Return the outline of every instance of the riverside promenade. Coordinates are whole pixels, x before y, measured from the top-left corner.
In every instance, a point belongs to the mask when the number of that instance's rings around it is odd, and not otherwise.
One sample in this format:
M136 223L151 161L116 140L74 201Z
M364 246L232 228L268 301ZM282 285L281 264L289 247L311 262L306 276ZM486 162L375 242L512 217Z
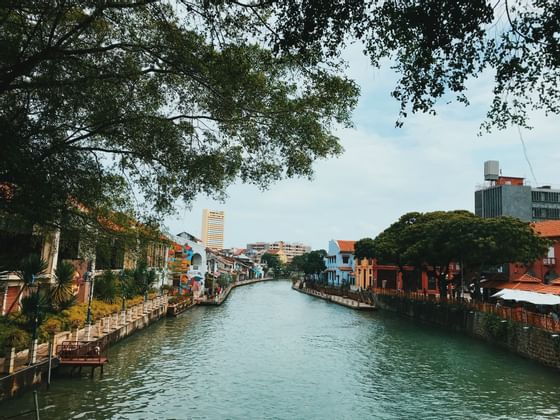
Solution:
M130 307L125 310L100 318L93 324L80 329L58 333L53 337L52 346L52 368L56 368L60 364L56 352L64 343L79 343L88 342L89 346L98 347L100 352L105 352L108 347L139 330L166 316L168 296L164 295L153 298L139 304ZM37 347L36 363L29 365L29 350L24 350L17 353L13 351L5 358L0 358L0 365L3 369L5 376L0 376L0 401L20 394L48 380L49 358L48 343L43 343Z
M172 305L168 304L169 297L165 295L156 297L124 310L99 319L93 324L84 328L61 332L53 336L51 351L51 370L58 368L61 364L56 350L76 342L76 346L87 343L88 348L98 348L103 355L111 345L158 320L167 316L175 316L185 310L199 305L218 306L224 302L234 288L260 282L274 280L270 278L261 278L241 281L231 284L218 296L211 300L201 300L188 305L180 311L171 315L167 311ZM34 363L30 364L29 350L23 350L19 352L11 351L6 358L0 358L0 373L0 391L0 401L17 396L49 380L49 343L38 344Z
M231 284L218 295L211 299L207 299L199 301L198 304L205 306L218 306L222 304L228 297L230 293L234 288L238 287L257 283L267 281L271 281L275 279L269 277L267 278L261 278L245 280L237 282Z
M325 300L338 304L345 307L357 310L376 310L376 307L347 297L332 295L316 290L308 288L301 288L299 287L301 283L298 281L291 287L296 291Z

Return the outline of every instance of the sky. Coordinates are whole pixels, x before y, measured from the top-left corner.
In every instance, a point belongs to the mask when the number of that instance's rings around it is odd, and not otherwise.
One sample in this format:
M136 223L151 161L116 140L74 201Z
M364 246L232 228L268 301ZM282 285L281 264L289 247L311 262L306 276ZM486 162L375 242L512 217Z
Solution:
M437 115L409 115L401 129L395 127L400 105L389 95L398 77L387 65L375 70L357 44L344 51L349 64L347 75L358 83L361 89L361 97L353 115L354 128L335 130L345 151L340 157L315 162L313 179L288 179L277 182L264 192L251 185L235 184L228 189L228 197L223 203L204 196L199 197L189 209L179 206L177 214L166 219L165 223L171 233L186 231L196 236L201 236L202 209L225 210L225 247L244 248L247 243L280 241L305 243L315 249L327 249L330 239L357 240L366 237L373 238L406 212L465 209L474 212L474 193L476 186L483 183L483 165L485 160L499 160L503 175L526 177L531 184L560 186L558 137L560 132L560 120L556 117L547 117L542 113L534 113L530 122L533 130L520 130L535 175L534 179L524 153L519 130L514 128L477 136L492 98L492 77L489 73L470 82L467 95L472 105L440 103L436 108Z

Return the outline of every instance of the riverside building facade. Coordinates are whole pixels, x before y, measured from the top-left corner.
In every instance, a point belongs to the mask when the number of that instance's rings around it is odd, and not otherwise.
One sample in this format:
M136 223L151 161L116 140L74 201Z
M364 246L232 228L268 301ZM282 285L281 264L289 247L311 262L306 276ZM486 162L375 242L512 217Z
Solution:
M548 185L533 187L528 184L525 179L520 177L501 176L498 161L485 161L484 166L484 172L485 184L479 187L475 192L475 214L482 217L512 216L524 221L560 220L560 189L554 189Z
M277 253L281 255L285 255L286 262L291 262L294 257L302 255L311 251L311 247L307 245L300 243L290 243L282 241L278 241L270 243L264 242L259 242L251 243L247 244L247 250L257 253L261 255L265 253Z

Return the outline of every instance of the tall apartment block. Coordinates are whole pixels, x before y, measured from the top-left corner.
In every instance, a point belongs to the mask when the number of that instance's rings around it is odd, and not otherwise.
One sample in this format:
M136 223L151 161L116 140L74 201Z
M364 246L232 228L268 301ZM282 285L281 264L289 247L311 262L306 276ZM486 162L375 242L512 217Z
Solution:
M224 228L225 216L224 211L218 211L203 209L201 234L203 243L206 247L219 250L224 248Z
M525 178L504 176L500 175L499 161L485 161L484 166L484 172L485 184L475 191L475 214L482 217L494 217L504 215L515 217L525 221L560 220L560 190L554 189L547 185L536 187L532 187L526 183Z
M283 241L278 241L273 243L259 242L247 244L247 249L252 250L259 253L267 251L282 251L286 256L289 263L295 256L302 255L311 251L311 247L300 243L287 243Z

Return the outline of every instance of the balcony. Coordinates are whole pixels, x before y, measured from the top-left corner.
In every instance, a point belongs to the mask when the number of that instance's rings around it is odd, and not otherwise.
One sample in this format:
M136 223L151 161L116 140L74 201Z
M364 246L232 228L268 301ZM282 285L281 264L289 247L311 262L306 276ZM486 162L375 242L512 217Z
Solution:
M547 258L543 258L543 264L546 266L556 266L555 257L545 257Z

